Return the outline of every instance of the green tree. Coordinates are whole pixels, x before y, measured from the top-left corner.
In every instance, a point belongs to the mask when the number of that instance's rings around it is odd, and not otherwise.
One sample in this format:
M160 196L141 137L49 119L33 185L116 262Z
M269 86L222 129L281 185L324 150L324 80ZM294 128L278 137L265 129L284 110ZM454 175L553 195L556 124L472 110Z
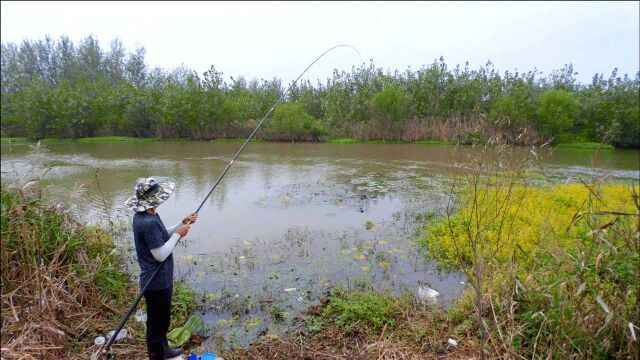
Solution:
M564 90L549 90L541 96L538 111L539 120L538 121L538 127L545 135L552 136L556 136L572 128L580 111L580 104L576 96L569 92Z
M381 91L374 95L371 102L374 114L383 121L390 122L397 122L405 119L409 110L407 98L403 90L400 86L392 85L388 85Z

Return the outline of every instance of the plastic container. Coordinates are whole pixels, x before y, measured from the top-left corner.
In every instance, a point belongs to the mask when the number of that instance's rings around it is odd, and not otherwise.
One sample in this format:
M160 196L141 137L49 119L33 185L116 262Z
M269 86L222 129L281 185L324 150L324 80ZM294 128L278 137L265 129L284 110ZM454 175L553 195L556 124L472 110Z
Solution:
M201 359L202 360L215 360L216 358L216 354L214 353L210 353L210 352L208 353L204 353Z
M119 340L123 339L127 337L128 333L126 329L122 329L118 334L115 340ZM109 339L114 335L115 331L116 330L111 330L106 336L107 339Z

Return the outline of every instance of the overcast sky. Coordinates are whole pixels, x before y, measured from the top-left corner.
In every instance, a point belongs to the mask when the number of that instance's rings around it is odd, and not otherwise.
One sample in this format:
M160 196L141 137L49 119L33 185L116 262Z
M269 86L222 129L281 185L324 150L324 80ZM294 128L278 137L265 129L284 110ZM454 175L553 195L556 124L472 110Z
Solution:
M473 69L491 59L497 69L527 71L536 68L545 74L572 62L581 82L589 82L595 72L609 75L614 66L633 77L639 68L639 2L541 2L537 3L397 2L175 2L3 2L1 6L1 39L3 43L42 39L46 33L56 39L65 33L76 43L89 34L95 34L105 50L111 40L118 37L130 51L139 46L145 46L149 67L159 66L169 70L182 64L201 73L213 65L226 76L243 75L248 78L280 78L287 82L292 80L318 55L333 45L347 43L357 48L366 62L372 58L376 65L385 69L417 69L442 55L449 66L468 61ZM346 70L361 63L360 57L349 48L340 48L329 54L308 73L312 80L330 77L333 69Z

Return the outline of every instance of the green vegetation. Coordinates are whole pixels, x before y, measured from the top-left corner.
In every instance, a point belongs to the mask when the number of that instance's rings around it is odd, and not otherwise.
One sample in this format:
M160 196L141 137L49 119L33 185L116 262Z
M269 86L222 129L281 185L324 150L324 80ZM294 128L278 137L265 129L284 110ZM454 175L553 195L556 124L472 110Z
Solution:
M375 331L379 330L386 325L393 325L398 310L394 305L395 301L392 297L368 292L353 292L345 295L339 294L332 294L329 298L329 304L324 310L324 317L334 318L335 324L349 331L352 330L354 324L359 323Z
M211 140L214 142L243 142L247 140L244 138L219 138ZM252 142L262 142L262 140L253 138L249 141Z
M590 149L594 150L598 149L603 150L611 150L616 149L611 145L592 142L579 142L575 143L563 143L558 145L557 147L560 148L584 149Z
M475 312L475 327L482 348L491 343L499 354L517 354L527 358L567 358L574 357L597 358L632 358L640 349L636 338L640 321L640 286L637 281L640 276L640 254L638 250L638 221L640 214L637 184L604 184L600 178L581 184L551 185L540 187L530 187L528 169L532 160L511 158L510 149L500 146L495 149L485 148L485 152L451 179L450 202L443 217L428 224L421 242L425 245L427 258L436 260L441 267L463 271L471 285L468 296L457 304L471 320Z
M1 137L0 140L1 143L10 143L8 142L15 143L23 143L29 141L25 138L19 137Z
M640 147L640 113L638 101L640 74L619 76L615 69L608 78L597 73L590 84L578 84L571 64L544 77L537 70L523 73L496 70L490 62L476 69L458 66L451 68L441 58L416 70L385 72L371 63L355 67L349 72L334 71L333 76L324 83L303 82L293 87L282 105L275 110L274 118L257 136L264 140L318 141L326 139L351 138L361 140L409 141L438 140L459 143L480 143L498 134L518 144L542 143L551 137L558 139L570 137L577 141L603 142L619 147ZM227 82L213 66L202 75L182 66L170 72L159 68L149 69L146 63L144 47L128 54L119 40L112 41L105 52L92 35L74 45L66 35L57 40L46 37L42 40L2 44L1 132L3 136L41 139L56 136L64 138L81 138L101 136L120 136L150 138L186 138L205 139L246 137L286 88L279 79L246 81L242 76ZM525 128L527 136L519 136Z
M116 136L102 136L100 137L95 137L81 138L77 140L80 142L150 142L157 141L157 138L138 138L134 137Z
M336 144L392 144L411 144L434 145L451 145L456 143L442 140L423 140L413 141L391 140L360 140L349 138L338 138L336 139L330 139L325 142Z
M224 350L220 353L224 358L237 359L289 359L291 354L301 354L301 357L310 354L321 354L323 358L356 359L396 358L402 359L439 357L470 358L477 353L477 346L470 334L465 310L455 307L448 312L438 308L427 308L416 303L411 293L397 297L386 294L359 291L349 292L333 289L319 305L310 307L303 316L298 319L291 333L285 337L269 336L257 339L249 348ZM459 342L458 346L448 345L448 338L456 338Z

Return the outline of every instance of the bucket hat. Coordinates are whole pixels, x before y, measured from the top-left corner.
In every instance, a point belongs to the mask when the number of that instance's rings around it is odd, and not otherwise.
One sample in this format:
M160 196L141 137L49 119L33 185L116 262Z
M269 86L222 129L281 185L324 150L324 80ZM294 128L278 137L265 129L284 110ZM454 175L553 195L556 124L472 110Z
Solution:
M168 181L158 181L153 176L148 178L139 178L136 183L135 188L135 195L129 198L124 203L133 210L137 212L145 211L150 208L157 207L169 198L175 187L175 183Z

